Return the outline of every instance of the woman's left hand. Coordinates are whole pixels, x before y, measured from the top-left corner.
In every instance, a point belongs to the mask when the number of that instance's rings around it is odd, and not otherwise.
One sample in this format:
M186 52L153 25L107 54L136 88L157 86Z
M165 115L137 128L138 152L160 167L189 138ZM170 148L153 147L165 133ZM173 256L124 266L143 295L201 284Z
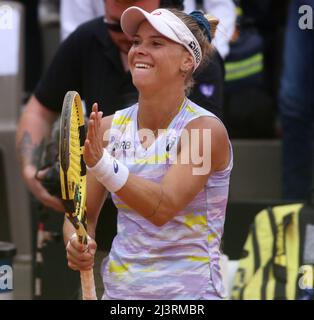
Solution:
M103 139L101 131L101 121L103 113L98 111L98 104L94 103L90 116L88 124L88 128L87 137L85 141L84 160L88 167L92 167L96 165L101 158L103 154L103 143L102 139Z

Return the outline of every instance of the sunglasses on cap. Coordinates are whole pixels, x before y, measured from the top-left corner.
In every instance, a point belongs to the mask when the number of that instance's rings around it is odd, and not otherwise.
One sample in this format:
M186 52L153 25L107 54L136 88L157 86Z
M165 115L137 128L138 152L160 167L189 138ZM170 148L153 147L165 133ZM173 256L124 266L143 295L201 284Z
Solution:
M123 32L123 31L120 24L120 21L114 22L108 22L108 21L105 16L104 19L104 23L108 30L110 30L114 32L124 33Z

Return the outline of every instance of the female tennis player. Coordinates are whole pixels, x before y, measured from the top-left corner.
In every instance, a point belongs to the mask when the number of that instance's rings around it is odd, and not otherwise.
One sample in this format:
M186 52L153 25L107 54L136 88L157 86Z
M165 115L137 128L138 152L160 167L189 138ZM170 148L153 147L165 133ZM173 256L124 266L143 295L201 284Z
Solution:
M194 12L188 15L176 10L159 9L149 13L137 7L130 7L122 14L121 23L124 32L133 39L133 45L127 57L134 84L139 92L139 102L131 107L117 112L113 116L103 118L95 103L90 117L84 155L88 170L87 210L90 239L87 253L72 234L71 227L66 227L67 253L69 266L75 270L92 269L96 245L93 238L100 208L109 190L118 209L118 231L109 254L103 264L104 299L223 299L224 293L219 264L221 239L223 231L230 176L233 162L232 149L225 127L217 117L186 98L186 94L193 84L193 74L208 60L213 49L211 43L218 21L206 17L200 12ZM104 149L104 136L107 142Z

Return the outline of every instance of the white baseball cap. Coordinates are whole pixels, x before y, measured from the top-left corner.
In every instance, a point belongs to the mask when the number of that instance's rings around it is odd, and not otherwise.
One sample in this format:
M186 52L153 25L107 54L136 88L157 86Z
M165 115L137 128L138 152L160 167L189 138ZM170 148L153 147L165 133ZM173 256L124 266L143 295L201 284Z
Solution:
M183 21L169 10L165 9L157 9L150 13L136 6L132 6L125 10L121 17L121 26L124 33L131 37L135 35L141 23L146 20L151 24L154 29L164 36L184 46L191 54L194 60L194 72L197 68L202 60L202 52L199 43L193 34Z

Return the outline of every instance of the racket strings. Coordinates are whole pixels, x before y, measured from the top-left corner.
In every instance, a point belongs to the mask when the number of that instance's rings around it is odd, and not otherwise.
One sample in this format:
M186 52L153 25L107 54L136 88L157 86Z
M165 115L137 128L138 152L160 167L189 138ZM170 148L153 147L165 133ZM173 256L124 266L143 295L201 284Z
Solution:
M69 198L73 201L75 212L68 213L69 218L76 227L77 231L82 228L86 228L86 220L85 207L83 207L85 203L86 185L86 174L83 175L82 165L83 147L81 141L82 140L81 134L82 130L80 130L81 124L82 122L84 126L84 119L79 111L79 107L75 97L71 108L71 116L69 119L68 125L70 126L69 131L69 166L67 172L67 178L69 194ZM85 238L83 235L83 230L79 230L82 232L79 232L82 237L82 242L85 243Z
M83 154L83 147L80 146L79 122L79 114L77 110L77 105L75 104L74 113L71 118L70 133L70 151L69 149L70 157L70 161L69 172L70 180L75 182L76 184L80 184L82 181L81 177L82 175L81 162L81 158Z

